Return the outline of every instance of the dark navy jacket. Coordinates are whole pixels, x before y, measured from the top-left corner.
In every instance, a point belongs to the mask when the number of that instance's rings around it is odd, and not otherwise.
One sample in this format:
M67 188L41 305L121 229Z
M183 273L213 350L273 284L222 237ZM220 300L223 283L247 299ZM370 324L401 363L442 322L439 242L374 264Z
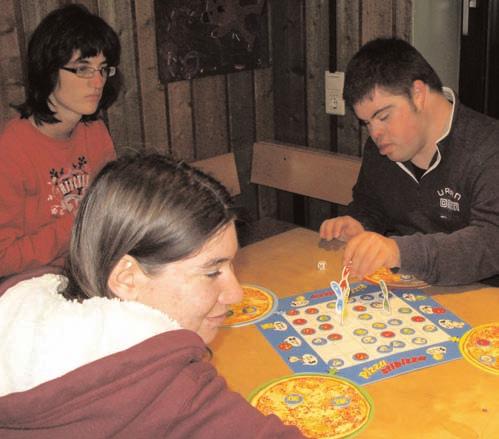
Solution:
M395 162L379 154L377 147L370 138L366 143L360 175L353 192L354 200L348 208L348 214L360 221L366 229L392 236L399 245L401 256L401 272L414 274L419 278L433 284L464 284L486 279L499 274L499 121L474 111L461 104L454 98L453 122L449 133L438 144L437 157L418 182L410 166Z

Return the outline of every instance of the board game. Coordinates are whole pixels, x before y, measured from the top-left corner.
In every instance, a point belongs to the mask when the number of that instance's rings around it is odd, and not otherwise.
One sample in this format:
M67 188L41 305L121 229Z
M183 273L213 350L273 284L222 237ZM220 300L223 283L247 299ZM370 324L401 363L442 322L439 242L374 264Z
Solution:
M357 434L364 429L373 416L373 408L372 401L367 392L348 380L330 375L318 374L295 374L295 375L283 377L266 384L255 390L248 398L251 404L265 415L276 414L285 424L297 426L305 436L321 439L344 438Z
M349 379L358 384L366 384L462 357L457 343L470 326L418 289L401 289L389 288L389 312L384 305L383 294L379 285L363 282L351 284L351 291L344 311L343 325L336 309L336 296L331 288L308 292L279 300L276 311L256 325L263 335L269 341L294 373L332 373Z

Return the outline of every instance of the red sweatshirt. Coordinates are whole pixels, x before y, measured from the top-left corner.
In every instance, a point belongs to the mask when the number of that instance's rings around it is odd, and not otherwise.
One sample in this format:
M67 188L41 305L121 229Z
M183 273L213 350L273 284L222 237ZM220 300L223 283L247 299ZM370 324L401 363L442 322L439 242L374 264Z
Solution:
M264 416L240 395L227 389L226 383L206 359L207 348L201 338L192 331L178 329L178 325L159 312L139 304L99 298L93 298L81 303L68 302L56 293L59 280L57 276L50 275L26 281L5 293L0 299L0 339L2 348L0 386L0 433L1 439L114 438L224 439L304 439L296 427L286 426L274 415ZM167 332L161 332L126 349L126 345L163 329ZM78 363L84 363L96 353L104 356L78 367Z
M102 120L86 124L78 123L70 139L55 139L44 135L26 119L14 119L9 122L0 137L0 149L2 156L0 163L0 277L49 264L61 264L68 246L74 216L80 201L90 181L106 162L115 158L114 148L107 129Z

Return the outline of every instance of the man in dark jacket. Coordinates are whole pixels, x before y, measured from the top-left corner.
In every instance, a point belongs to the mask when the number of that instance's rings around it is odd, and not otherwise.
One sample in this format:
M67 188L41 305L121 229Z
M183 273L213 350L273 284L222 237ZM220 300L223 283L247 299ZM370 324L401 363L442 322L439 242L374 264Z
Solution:
M353 191L353 202L349 205L347 215L327 220L321 226L321 237L328 239L337 238L348 242L345 250L344 263L351 263L353 275L363 276L383 267L399 269L401 273L410 273L432 284L465 284L499 275L499 122L461 105L452 90L444 87L434 70L414 47L401 39L383 38L366 43L352 59L347 68L345 82L345 100L368 130L370 137L366 142L360 174Z

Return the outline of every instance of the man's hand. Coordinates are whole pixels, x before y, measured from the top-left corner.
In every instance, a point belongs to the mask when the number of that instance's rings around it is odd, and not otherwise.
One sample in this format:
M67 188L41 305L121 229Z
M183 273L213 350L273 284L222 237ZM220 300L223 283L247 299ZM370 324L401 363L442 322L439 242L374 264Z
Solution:
M322 223L319 232L322 239L330 240L333 239L338 239L347 243L352 238L364 232L364 228L360 222L349 216L342 216L326 220Z
M373 232L363 232L352 238L348 243L345 249L344 258L344 265L351 264L351 274L361 278L374 272L381 267L391 268L396 267L400 267L400 251L397 244L394 240Z

